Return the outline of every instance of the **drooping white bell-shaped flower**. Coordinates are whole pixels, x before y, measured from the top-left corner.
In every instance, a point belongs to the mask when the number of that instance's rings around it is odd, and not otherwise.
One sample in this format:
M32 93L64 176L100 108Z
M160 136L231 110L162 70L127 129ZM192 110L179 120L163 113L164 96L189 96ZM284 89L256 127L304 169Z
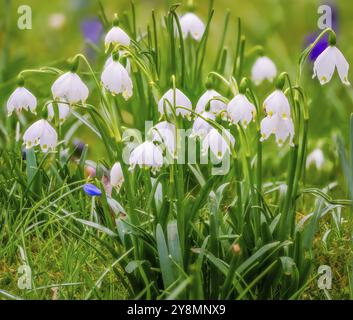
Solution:
M277 74L277 70L276 66L273 62L272 60L265 56L262 56L257 59L254 64L251 71L252 79L255 84L256 85L260 85L263 81L267 79L268 81L273 82Z
M320 149L318 148L314 150L307 156L306 167L309 168L313 163L316 167L318 171L319 170L323 167L325 161L323 151Z
M209 119L214 121L216 117L213 113L209 112L202 112L200 115L201 117L198 116L194 121L192 129L191 137L197 137L204 138L209 132L213 127L211 124L204 120L205 119Z
M65 121L70 113L70 108L68 104L58 102L60 103L57 103L59 119L59 122L62 123ZM52 103L48 104L48 118L51 122L53 120L55 115L54 108Z
M205 30L205 26L201 19L195 14L193 13L185 13L180 19L180 25L184 40L185 39L190 35L194 40L199 41L201 40Z
M54 150L57 144L57 138L58 140L57 134L55 130L46 120L43 119L36 122L29 127L24 134L23 138L26 148L28 149L38 145L40 145L43 152L47 152L49 150Z
M163 155L161 149L154 144L154 143L150 141L146 141L138 146L131 152L129 160L130 166L133 170L137 165L143 168L151 168L152 171L158 171L163 165Z
M126 101L132 96L133 92L133 84L128 72L121 64L120 62L114 60L108 64L104 70L101 76L101 80L105 88L115 95L122 94L122 95Z
M126 61L125 68L129 75L131 76L131 66L130 59L128 58L126 58ZM113 57L111 56L109 56L104 65L103 71L105 68L106 70L106 68L110 63L114 62ZM119 57L120 57L124 54L123 53L121 50L119 53Z
M234 137L230 134L229 130L222 130L222 134L219 133L217 129L213 128L209 132L203 140L202 143L202 152L203 154L207 154L208 150L210 149L214 156L215 156L219 159L222 159L226 153L226 152L230 152L230 147L235 145L235 141Z
M272 116L276 114L284 118L290 118L290 105L288 100L282 90L278 89L276 89L273 93L268 96L264 102L264 108L268 116Z
M32 113L36 114L37 100L35 96L28 90L22 86L19 86L10 96L7 102L7 106L8 116L12 114L15 109L17 111L15 112L20 112L22 109L27 110L29 109Z
M332 77L336 67L342 83L348 86L350 85L348 78L349 64L339 49L335 46L330 46L324 50L318 57L314 63L314 71L313 78L317 77L321 85L328 83L332 78Z
M227 109L228 116L230 121L234 124L238 124L239 123L245 127L243 128L246 128L256 114L256 109L255 107L248 99L244 94L237 94L229 103Z
M58 99L69 102L71 104L80 102L84 103L88 97L89 93L89 89L88 88L81 79L75 72L67 72L59 77L54 83L51 88L54 99Z
M176 145L176 129L175 125L171 123L166 121L162 121L156 125L152 128L152 141L162 143L166 148L170 154L174 156L175 155Z
M119 162L116 162L113 166L110 172L110 184L114 187L118 189L121 187L124 181L124 176L121 165Z
M129 46L130 44L130 38L126 32L119 27L114 25L106 35L105 38L105 47L107 48L111 45L109 44L117 45L121 44L119 45Z
M289 137L289 143L292 147L293 143L294 131L294 127L293 122L291 118L284 118L278 115L279 114L274 114L272 117L268 116L264 118L261 122L261 137L260 141L267 140L271 134L275 134L278 146L282 146Z
M192 104L188 97L182 92L178 89L172 90L174 89L169 89L163 96L160 100L158 104L158 109L160 114L163 115L167 112L167 114L172 114L172 110L171 107L176 109L175 111L176 115L180 115L183 117L189 117L191 116ZM183 108L191 109L189 111ZM176 108L178 107L184 107L182 108Z
M216 91L212 89L209 89L201 96L197 103L195 110L195 112L200 114L205 111L210 111L216 115L218 115L224 112L225 114L227 107L228 106L224 102L217 99L218 98L222 98L221 94L220 94ZM207 109L208 105L209 106L209 110Z

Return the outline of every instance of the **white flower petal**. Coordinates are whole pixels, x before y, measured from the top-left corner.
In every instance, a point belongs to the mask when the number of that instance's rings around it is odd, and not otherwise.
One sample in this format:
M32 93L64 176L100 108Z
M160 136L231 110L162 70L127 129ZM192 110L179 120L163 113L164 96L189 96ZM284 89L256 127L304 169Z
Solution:
M289 144L292 145L292 141L294 136L294 126L291 118L283 118L276 114L272 116L272 117L268 116L264 118L261 122L261 141L268 139L271 134L275 134L276 138L276 141L279 146L282 146L289 136Z
M265 57L259 57L254 64L252 68L251 75L252 73L252 79L256 85L258 85L262 83L265 79L269 80L271 82L273 81L277 74L277 69L275 65L272 60L267 57L263 56Z
M309 169L311 165L311 164L315 164L316 167L319 171L323 166L325 161L323 151L320 149L318 148L314 150L308 155L306 163L306 168Z
M158 109L160 114L163 115L167 110L167 114L171 114L172 112L171 107L175 108L176 108L176 111L175 110L176 115L180 115L183 117L189 117L191 114L191 112L187 110L183 108L185 108L192 110L192 104L188 97L178 89L172 90L174 89L169 89L163 96L160 100L158 104ZM182 108L177 108L176 107L184 107Z
M279 146L282 146L283 144L287 139L289 136L289 145L293 145L292 141L294 136L294 126L291 118L287 118L285 119L278 117L276 130L275 128L276 141Z
M124 181L124 176L121 165L119 162L116 162L113 166L110 173L110 182L113 187L120 188Z
M131 152L129 160L131 168L134 169L137 165L141 167L149 167L154 171L158 171L162 167L163 163L163 156L162 152L159 147L155 146L153 142L147 141L137 147Z
M55 129L45 120L43 119L36 122L29 127L26 131L23 137L24 142L27 148L31 148L36 145L40 144L43 152L47 152L49 149L53 149L56 147L58 138Z
M198 117L195 118L193 125L191 137L199 137L204 138L209 132L209 131L214 127L202 118L213 120L214 121L216 116L212 113L208 112L202 112L201 115L204 118Z
M176 142L176 129L175 125L166 121L164 121L157 124L157 125L152 128L152 141L158 142L163 144L167 149L171 155L175 156Z
M317 76L319 80L321 85L323 85L329 82L332 78L335 69L336 53L336 52L333 47L330 46L321 53L314 63L314 73L313 77Z
M77 74L72 72L67 72L59 77L52 86L52 92L54 99L58 99L62 100L67 101L72 104L80 102L84 103L88 97L89 93L88 88Z
M284 93L281 90L277 89L264 101L264 108L267 114L270 116L277 114L282 117L289 118L290 116L290 105L288 100Z
M336 57L335 62L339 76L343 84L348 85L349 87L350 83L348 79L349 64L339 49L335 47L332 48L334 48Z
M194 40L199 41L201 40L205 30L205 26L201 19L196 15L193 13L187 13L181 17L180 20L181 29L183 34L184 39L188 37L188 35L192 35L191 36Z
M70 113L70 108L68 104L64 103L57 103L59 115L59 120L61 123L65 121ZM53 104L51 103L49 104L48 105L48 118L50 121L54 118L55 114Z
M117 26L115 26L106 34L105 41L105 46L107 47L112 43L113 45L118 44L124 45L125 46L129 46L130 44L130 38L124 30Z
M49 150L54 150L57 144L57 134L56 132L47 121L43 120L45 121L43 125L44 126L42 135L41 136L39 139L40 139L40 145L43 152L47 152Z
M200 114L205 111L208 111L207 108L208 103L209 105L209 111L211 112L217 115L226 110L227 106L224 102L220 101L215 98L219 98L223 97L216 91L212 89L210 89L205 92L200 98L197 103L196 107L195 112Z
M205 155L207 153L209 149L210 149L214 156L215 156L219 159L223 158L226 152L230 152L230 145L234 147L235 141L235 140L228 130L223 130L221 135L217 130L213 128L209 132L202 142L202 151Z
M131 66L130 59L128 58L126 58L126 63L125 68L127 71L130 77L131 77ZM110 55L106 61L104 65L103 70L107 68L106 67L111 63L114 62L112 55ZM124 53L124 51L119 51L119 56L121 57Z
M271 134L274 133L275 129L275 124L274 117L265 117L261 122L260 126L261 128L261 141L268 139Z
M105 88L113 94L122 94L125 100L128 100L132 96L133 90L133 84L128 72L118 61L113 61L107 65L102 74L101 77L102 82Z
M235 124L239 123L245 127L250 123L253 118L254 113L255 114L256 110L255 106L248 100L246 96L242 94L237 94L229 103L227 109L227 111L230 121Z
M23 109L28 110L29 108L32 113L36 113L37 101L36 97L28 90L26 88L22 87L18 87L14 91L9 98L7 102L7 106L8 116L9 114L10 116L15 109L18 113L19 112Z

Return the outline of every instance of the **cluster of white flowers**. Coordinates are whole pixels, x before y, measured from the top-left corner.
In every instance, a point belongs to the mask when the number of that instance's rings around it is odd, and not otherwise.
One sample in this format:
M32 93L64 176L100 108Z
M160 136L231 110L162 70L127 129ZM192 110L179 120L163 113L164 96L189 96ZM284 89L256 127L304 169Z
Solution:
M52 86L51 90L59 112L59 119L61 123L66 119L70 112L70 105L80 102L84 103L88 97L89 92L88 88L81 79L75 72L67 72L59 77ZM43 152L55 149L58 138L55 129L50 125L48 121L42 119L37 121L28 128L24 134L23 138L26 148L31 148L39 144ZM20 85L12 94L8 100L7 104L8 114L10 115L15 109L18 114L22 109L26 110L30 109L31 113L36 113L37 100L33 94L23 87L23 79ZM55 114L54 110L53 103L48 103L48 119L52 120Z
M217 159L222 159L227 152L230 152L231 146L234 146L235 140L228 130L224 129L221 133L211 125L210 121L215 121L216 117L227 111L227 105L221 100L222 96L214 90L207 90L201 97L198 102L196 107L197 113L193 123L191 137L199 137L202 141L201 146L203 154L207 154L209 150ZM130 157L130 165L133 169L137 165L144 167L149 167L156 171L160 169L164 162L163 158L162 145L174 158L176 154L177 133L175 125L168 121L163 121L152 127L152 139L143 143L133 150ZM158 109L161 115L168 117L174 115L191 120L193 107L189 98L180 90L176 88L170 89L163 95L158 104ZM209 106L209 111L206 107Z
M166 120L159 123L153 127L151 141L147 140L132 151L129 160L131 169L137 166L151 168L156 171L162 167L164 161L163 150L166 150L174 159L176 155L176 128L171 119L177 116L190 120L194 118L191 137L200 138L203 153L210 151L218 158L223 158L226 152L230 152L236 141L228 130L224 129L222 133L211 124L218 119L228 120L230 124L246 127L256 118L256 108L242 89L229 102L219 93L207 85L207 89L199 99L194 110L191 100L178 88L169 89L158 102L158 111ZM133 82L131 78L131 62L128 50L131 40L128 34L118 26L117 17L110 31L106 34L105 41L106 50L112 51L104 66L101 76L102 87L113 95L122 95L127 101L133 94ZM261 141L268 139L271 134L275 135L277 144L281 147L288 138L290 146L293 144L294 128L289 101L279 86L264 102L264 109L267 116L260 122ZM57 106L59 118L61 124L67 118L70 112L70 107L78 103L84 104L89 95L89 89L77 73L78 62L74 62L71 71L61 74L53 84L51 90L55 102L48 104L48 118L50 122L54 117L54 104ZM336 67L343 83L349 86L348 75L349 65L341 52L335 46L335 40L330 39L330 45L316 60L314 66L314 77L317 76L321 84L329 83ZM46 120L42 119L29 126L22 139L28 149L39 144L44 152L55 149L58 137L53 127ZM8 115L30 109L31 113L36 113L37 101L36 97L24 87L24 79L20 78L19 86L10 96L7 103ZM251 72L251 79L255 85L259 85L265 80L273 82L277 75L277 69L272 60L262 54L254 63ZM205 31L205 26L201 19L193 13L187 13L179 18L183 39L190 37L196 41L201 41ZM120 163L116 163L111 170L111 185L119 188L124 180ZM121 62L122 58L126 58L126 67Z
M59 76L52 85L51 90L55 103L50 102L47 106L48 116L49 122L55 117L54 104L57 105L60 123L64 122L70 113L70 106L79 103L84 105L89 95L89 89L76 72L77 66L73 64L72 70ZM133 85L128 70L122 66L118 60L121 55L121 51L117 57L113 55L106 62L101 78L103 86L114 95L121 94L126 99L132 96ZM43 152L50 150L54 150L57 144L57 135L54 128L46 120L42 119L37 121L27 129L23 137L26 148L32 148L33 146L40 145ZM20 78L19 85L17 89L12 93L7 102L7 109L9 117L15 110L17 113L29 109L32 113L36 114L37 100L35 96L28 90L24 86L24 79ZM105 41L106 46L119 44L127 46L130 44L130 37L120 28L115 26L107 33ZM127 64L129 71L130 69L128 59Z
M126 101L132 96L133 92L133 83L130 77L130 61L131 60L127 59L126 68L118 60L125 54L124 50L119 50L107 59L101 76L101 80L104 87L107 90L113 95L117 95L122 94L122 95ZM122 29L118 25L117 16L114 21L114 25L110 31L106 34L105 41L105 46L107 50L109 47L113 47L113 53L115 46L130 46L131 40L128 34Z
M254 105L243 92L237 94L227 104L221 94L212 89L208 88L198 101L195 108L195 116L192 128L191 137L197 137L201 139L202 154L207 154L209 150L220 160L234 146L235 140L228 130L223 129L221 134L211 123L216 120L217 115L233 124L241 124L245 129L256 116L256 109ZM191 120L193 112L192 102L181 90L174 88L167 91L158 102L158 110L161 116L165 116L168 121L160 122L152 128L152 139L141 144L131 152L129 162L132 170L137 165L144 168L150 168L154 171L158 171L164 164L163 147L172 157L176 157L177 132L174 124L170 122L169 118L175 115ZM294 126L291 116L290 104L282 89L278 88L264 100L264 108L266 116L260 123L261 135L261 141L268 139L271 134L275 135L277 144L281 147L288 138L289 144L293 146ZM321 84L328 82L332 77L335 67L337 67L340 77L345 84L349 84L347 75L349 66L340 51L335 47L331 46L320 55L314 66L314 76L318 76ZM102 81L105 87L114 94L122 93L126 99L132 95L132 83L129 73L119 62L114 62L111 57L106 64L102 77ZM255 85L260 85L265 79L272 83L277 75L277 69L274 63L267 56L261 56L255 62L251 71L251 77ZM184 38L190 37L199 42L205 30L203 22L193 13L188 13L180 18L181 29ZM106 36L106 46L113 44L129 45L130 41L125 31L115 26ZM111 184L119 188L124 180L120 163L116 163L111 170ZM321 165L321 160L317 162L317 166Z
M271 134L275 134L277 143L280 147L289 137L289 144L292 145L293 143L294 131L294 125L291 118L290 107L289 101L281 89L276 89L264 102L264 109L267 115L261 122L261 141L268 139Z

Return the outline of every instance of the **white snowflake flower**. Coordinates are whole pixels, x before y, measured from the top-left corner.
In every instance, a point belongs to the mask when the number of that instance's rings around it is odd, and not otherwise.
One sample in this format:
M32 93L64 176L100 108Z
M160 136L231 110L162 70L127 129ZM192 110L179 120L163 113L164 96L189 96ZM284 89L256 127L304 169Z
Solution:
M328 83L332 78L332 77L336 67L342 83L348 86L350 85L348 78L349 64L342 53L336 46L330 46L324 50L318 57L314 63L314 73L313 78L317 77L319 80L321 85Z
M55 129L45 120L43 119L36 122L29 127L24 134L23 139L27 149L31 148L35 146L40 145L43 152L47 152L49 150L54 150L57 144L58 137Z

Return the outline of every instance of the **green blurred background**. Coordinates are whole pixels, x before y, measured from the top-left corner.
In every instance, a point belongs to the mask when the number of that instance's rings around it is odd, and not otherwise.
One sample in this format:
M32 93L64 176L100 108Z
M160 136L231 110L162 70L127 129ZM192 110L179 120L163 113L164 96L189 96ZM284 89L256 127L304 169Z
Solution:
M10 39L10 53L12 61L26 61L26 66L33 66L71 55L75 52L82 50L84 45L84 38L81 31L82 22L86 19L97 17L99 9L98 0L58 0L52 1L32 0L28 1L8 0L1 0L1 21L0 46L4 47L5 35ZM232 17L232 22L235 23L236 16L242 18L245 33L251 44L263 44L281 68L291 71L302 48L304 38L306 34L317 30L318 6L329 1L313 0L250 0L244 1L236 0L230 1L218 0L214 2L215 16L211 30L216 40L222 31L224 13L229 7ZM338 7L340 34L339 38L341 43L350 44L353 34L351 18L353 13L353 4L348 0L331 1ZM183 1L149 1L135 0L137 12L137 23L142 31L150 19L151 9L155 9L160 13L165 12L171 3L183 3ZM19 6L24 4L32 7L33 21L33 30L18 30L17 25L18 16L17 11ZM130 9L130 0L101 0L109 19L116 12L120 14ZM208 11L208 1L195 1L198 13L205 21ZM63 15L63 22L59 22L59 18L52 15ZM348 47L346 54L350 56L353 49ZM9 29L5 31L4 25L8 19ZM17 64L18 70L10 70L16 73L23 65ZM178 12L183 13L183 5Z

